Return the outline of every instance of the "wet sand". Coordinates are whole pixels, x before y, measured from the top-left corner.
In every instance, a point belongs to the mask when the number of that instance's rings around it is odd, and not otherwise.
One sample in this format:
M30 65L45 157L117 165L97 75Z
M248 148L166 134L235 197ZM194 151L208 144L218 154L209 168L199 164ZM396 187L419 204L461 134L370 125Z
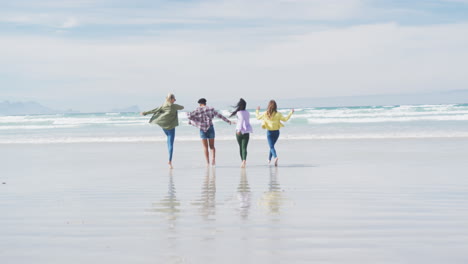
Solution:
M277 148L281 165L277 168L266 166L267 146L264 140L253 140L249 146L248 167L244 170L239 168L240 162L235 140L217 142L217 167L205 168L200 142L175 142L174 171L166 168L166 148L164 143L30 144L5 144L0 147L2 166L0 177L0 263L278 263L466 263L468 259L468 178L466 174L466 158L468 154L468 142L462 139L341 140L285 140L280 138Z

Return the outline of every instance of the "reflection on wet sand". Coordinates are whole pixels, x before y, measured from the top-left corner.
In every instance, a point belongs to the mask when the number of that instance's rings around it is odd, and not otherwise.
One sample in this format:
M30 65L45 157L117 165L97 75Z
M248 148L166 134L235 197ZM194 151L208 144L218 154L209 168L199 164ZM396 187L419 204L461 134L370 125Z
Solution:
M237 195L239 202L239 208L240 216L245 219L248 218L249 212L249 210L251 206L251 193L247 178L246 171L245 167L244 169L241 169L241 173L240 180L237 190Z
M278 181L278 167L270 167L269 170L270 174L270 178L268 191L264 192L264 193L260 201L260 205L268 209L269 213L274 214L280 214L280 208L285 200L283 192Z
M194 201L192 204L199 207L199 212L201 216L208 220L213 219L216 214L216 168L207 168L205 172L205 176L203 180L202 189L201 195L199 199Z
M176 191L173 174L173 170L169 170L169 174L168 191L164 198L159 201L152 204L153 208L151 211L159 213L166 217L168 225L166 230L167 232L164 236L168 239L165 241L165 245L168 250L159 256L163 263L182 263L184 259L179 253L180 235L176 225L177 219L180 215L181 210L179 209L181 205L179 201L176 196Z
M176 220L179 215L180 211L179 206L180 208L180 203L177 199L176 195L176 191L173 178L173 174L172 170L169 170L169 175L168 192L166 196L158 202L153 203L153 207L152 211L162 213L166 216L168 220L172 221Z

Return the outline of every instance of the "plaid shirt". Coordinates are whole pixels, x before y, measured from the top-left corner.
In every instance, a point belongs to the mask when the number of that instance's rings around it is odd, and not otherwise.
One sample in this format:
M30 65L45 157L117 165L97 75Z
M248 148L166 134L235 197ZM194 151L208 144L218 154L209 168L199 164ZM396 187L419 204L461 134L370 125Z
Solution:
M215 116L230 124L232 122L218 112L213 108L211 107L205 106L203 107L199 107L193 111L191 112L187 112L187 115L189 120L189 124L199 128L205 132L213 125L212 120Z

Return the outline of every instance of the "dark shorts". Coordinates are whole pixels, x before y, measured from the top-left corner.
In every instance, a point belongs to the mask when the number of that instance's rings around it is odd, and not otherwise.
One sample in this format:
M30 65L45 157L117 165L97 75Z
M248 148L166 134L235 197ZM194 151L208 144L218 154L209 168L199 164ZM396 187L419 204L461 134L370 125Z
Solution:
M213 126L209 126L211 127L205 132L202 130L200 130L200 137L203 139L214 139L215 137L215 131Z

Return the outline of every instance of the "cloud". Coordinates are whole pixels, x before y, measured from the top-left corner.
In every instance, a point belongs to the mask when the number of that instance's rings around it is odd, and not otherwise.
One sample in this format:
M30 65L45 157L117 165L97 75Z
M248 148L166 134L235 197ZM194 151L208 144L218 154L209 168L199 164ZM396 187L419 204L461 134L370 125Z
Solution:
M261 98L267 94L272 97L311 97L414 92L425 90L448 90L466 88L468 80L464 70L468 65L467 37L468 23L440 24L432 21L427 9L420 11L414 6L396 5L387 7L374 1L358 0L339 1L335 0L300 0L160 1L112 1L112 8L109 0L55 1L32 1L20 0L9 3L10 7L0 12L0 22L25 25L35 25L29 32L25 26L22 32L7 32L0 37L0 71L9 77L0 79L0 87L7 87L9 95L26 95L36 97L77 98L89 104L92 97L126 100L148 100L146 95L159 91L198 96L205 93L215 98L237 97L244 94L252 98ZM391 22L413 17L426 17L431 23L401 23Z
M9 14L2 16L2 19L0 19L0 22L4 22L25 25L41 26L45 26L49 28L60 28L64 29L77 27L79 25L78 20L74 17L63 15L57 15L45 13L40 13L36 14Z
M363 0L347 0L343 1L337 0L291 1L277 0L261 0L257 1L239 0L231 0L227 1L204 1L199 3L199 5L183 10L184 14L191 16L198 17L198 16L228 19L285 19L329 20L336 20L352 18L360 14L360 10L364 5Z
M459 3L468 4L468 0L442 0L446 2L450 2Z
M185 94L207 93L219 98L248 94L256 99L269 93L273 96L292 96L315 97L340 95L379 94L433 90L450 90L467 87L468 79L464 71L468 66L468 36L463 33L468 31L468 24L458 24L434 26L405 27L390 23L323 30L284 38L279 40L253 43L240 41L235 48L231 46L230 41L217 39L215 35L201 42L189 41L177 35L163 41L148 38L116 41L75 41L44 37L0 37L0 68L11 75L16 75L37 84L48 84L46 90L63 95L68 93L130 95L150 93L157 89L172 89Z
M40 1L30 0L14 0L5 5L10 8L25 9L43 9L45 8L52 9L81 8L86 7L93 7L105 4L110 4L113 2L109 0L44 0Z
M136 1L133 6L123 1L90 0L74 1L22 1L11 5L10 9L5 9L0 17L0 22L14 22L22 24L30 24L57 27L58 21L60 26L75 25L77 19L84 25L139 25L166 24L170 23L183 24L217 23L238 24L246 20L267 21L302 20L315 21L320 20L333 21L353 18L363 14L364 0L315 0L311 1L287 0L259 0L255 1L239 0L230 0L218 1L210 0L181 2L177 1ZM63 23L65 17L67 21Z
M144 35L153 28L157 30L183 30L189 27L203 27L207 30L218 28L232 29L253 27L306 26L314 26L335 23L341 23L345 26L356 25L364 23L370 24L385 23L395 21L399 23L409 23L423 21L427 24L433 24L439 21L446 23L450 21L464 21L460 15L452 16L449 9L434 9L434 4L438 7L450 6L449 1L465 2L467 0L441 0L428 3L403 3L392 1L358 0L216 0L176 1L162 1L136 0L131 2L119 0L79 0L75 1L67 0L62 1L54 0L41 1L25 0L19 0L10 2L5 8L0 8L0 22L15 23L25 25L36 25L48 28L69 28L76 27L79 20L79 25L82 30L94 31L97 27L101 32L100 36L104 38L115 32L115 25L131 27L135 35Z
M76 18L71 17L69 18L62 24L61 28L65 28L63 29L76 27L78 26L78 22Z

